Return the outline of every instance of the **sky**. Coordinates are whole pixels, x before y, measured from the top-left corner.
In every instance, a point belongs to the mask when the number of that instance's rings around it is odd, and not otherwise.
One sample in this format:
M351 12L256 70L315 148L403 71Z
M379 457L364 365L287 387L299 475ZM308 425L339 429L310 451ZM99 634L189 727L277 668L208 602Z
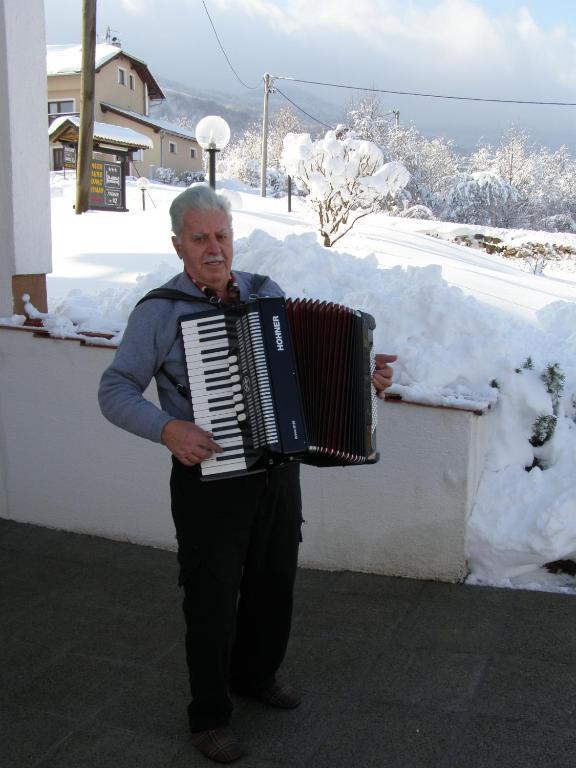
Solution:
M481 98L576 102L576 4L571 0L402 0L315 0L314 4L304 0L204 0L232 66L249 89L239 82L220 50L202 0L98 0L97 31L103 41L108 26L120 38L125 49L147 62L155 76L253 101L262 98L262 74L353 86L347 89L275 81L277 86L294 102L305 101L307 112L317 98L320 121L327 121L321 99L336 105L330 121L359 93L355 87ZM386 111L399 110L401 123L414 125L427 135L453 138L462 149L471 149L481 140L493 142L512 124L527 128L536 143L556 147L564 143L576 152L576 107L504 105L387 94L381 94ZM45 0L48 43L73 43L80 39L82 5L76 0ZM271 98L284 101L283 96L276 92Z

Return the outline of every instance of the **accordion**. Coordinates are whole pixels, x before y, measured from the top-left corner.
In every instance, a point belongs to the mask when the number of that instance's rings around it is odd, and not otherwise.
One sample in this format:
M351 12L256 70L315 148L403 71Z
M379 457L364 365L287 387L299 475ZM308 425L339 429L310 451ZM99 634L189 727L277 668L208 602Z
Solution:
M354 465L378 461L375 443L376 415L376 397L371 379L374 371L373 332L376 323L370 315L341 305L311 300L264 298L225 308L216 308L179 318L195 423L210 433L223 450L200 464L201 479L220 479L262 470L286 462L299 461L316 466Z

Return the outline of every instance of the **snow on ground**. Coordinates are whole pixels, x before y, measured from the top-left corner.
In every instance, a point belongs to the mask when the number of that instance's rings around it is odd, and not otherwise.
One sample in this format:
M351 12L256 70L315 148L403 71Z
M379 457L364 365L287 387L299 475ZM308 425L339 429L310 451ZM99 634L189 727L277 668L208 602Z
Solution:
M293 200L294 213L287 213L287 199L262 198L237 182L221 182L218 189L230 198L234 219L236 268L270 274L290 295L333 300L370 312L377 319L376 346L379 351L398 353L393 390L407 400L479 409L492 405L496 409L497 427L468 528L468 549L473 583L574 590L574 579L550 576L541 567L544 563L576 556L576 273L558 270L537 277L504 258L448 242L455 235L492 232L486 228L374 215L363 220L332 249L324 249L316 235L312 215L300 199ZM75 335L84 331L100 331L120 335L133 304L148 290L166 281L181 268L171 246L168 205L182 189L152 183L143 211L141 193L132 182L128 182L128 213L93 211L78 217L73 214L73 179L52 175L53 274L48 277L50 316L44 321L54 335ZM534 449L529 441L537 417L552 414L552 401L539 376L549 363L558 363L566 378L555 434L548 444ZM519 241L560 242L576 248L576 236L508 231L506 237ZM533 371L521 367L529 355L535 363ZM541 466L526 472L536 456Z

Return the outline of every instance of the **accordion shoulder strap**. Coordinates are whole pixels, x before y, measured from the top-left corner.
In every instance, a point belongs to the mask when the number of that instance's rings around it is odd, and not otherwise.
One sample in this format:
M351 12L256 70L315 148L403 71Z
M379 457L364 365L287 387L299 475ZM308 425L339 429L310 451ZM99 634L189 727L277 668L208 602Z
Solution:
M150 291L141 298L135 306L138 306L145 301L152 299L166 299L176 301L185 301L193 303L199 303L216 304L210 298L194 296L180 290L169 288L157 288ZM257 292L268 279L268 276L257 274L253 274L250 289L250 297L254 296Z
M176 289L164 288L157 288L150 291L139 300L135 306L138 306L144 302L151 299L166 299L176 301L185 301L195 303L212 303L209 298L193 296L185 292Z

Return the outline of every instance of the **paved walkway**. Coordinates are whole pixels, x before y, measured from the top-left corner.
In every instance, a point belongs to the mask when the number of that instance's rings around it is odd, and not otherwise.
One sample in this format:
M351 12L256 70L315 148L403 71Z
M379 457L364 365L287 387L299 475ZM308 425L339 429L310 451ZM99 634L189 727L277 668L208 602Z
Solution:
M301 571L298 576L296 624L284 672L306 694L302 707L292 712L272 710L255 702L238 700L233 724L249 752L238 768L548 768L576 767L576 601L572 596L479 588L347 573ZM182 647L183 630L174 553L0 520L0 767L5 768L203 768L212 764L196 753L188 741L185 711L187 680Z

